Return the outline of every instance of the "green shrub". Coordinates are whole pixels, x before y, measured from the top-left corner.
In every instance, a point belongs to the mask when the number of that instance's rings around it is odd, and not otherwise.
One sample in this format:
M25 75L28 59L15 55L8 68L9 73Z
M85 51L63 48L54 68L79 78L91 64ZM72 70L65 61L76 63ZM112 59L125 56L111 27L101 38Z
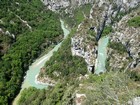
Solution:
M138 27L140 27L140 16L136 16L136 17L131 18L133 19L128 20L128 22L127 22L129 26Z
M26 105L24 104L29 105L29 104L32 105L38 105L44 102L41 101L44 101L45 97L46 99L47 93L46 95L47 90L43 89L42 90L34 88L35 87L31 87L27 89L25 89L21 92L21 96L19 100L18 101L18 105Z
M108 47L113 49L117 51L121 54L125 53L126 51L127 53L126 47L120 42L109 42Z
M106 26L103 31L102 36L102 37L107 35L113 31L113 28L110 26Z
M91 75L91 77L86 81L92 81L91 83L87 82L86 86L89 87L90 87L90 89L84 88L87 98L86 102L82 105L113 105L120 103L118 104L126 104L132 97L136 97L137 93L136 89L137 87L133 80L131 80L129 76L125 73L121 72L108 72L104 74L103 74L100 76ZM91 84L92 83L94 84Z
M140 72L138 71L133 70L128 73L132 76L130 77L136 81L140 81Z
M89 16L90 12L90 10L92 6L91 4L85 4L87 5L83 5L79 7L77 7L72 10L72 15L73 13L72 18L69 13L66 14L63 9L61 11L62 17L69 26L70 27L76 26L82 22L85 18L84 15L87 16ZM64 17L66 18L63 18Z

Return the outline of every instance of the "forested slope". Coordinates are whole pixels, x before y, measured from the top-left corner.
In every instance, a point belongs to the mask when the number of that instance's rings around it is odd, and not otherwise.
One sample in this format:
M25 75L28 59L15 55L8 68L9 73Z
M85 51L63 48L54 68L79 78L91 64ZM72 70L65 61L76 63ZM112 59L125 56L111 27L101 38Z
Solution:
M49 10L45 9L44 5L38 0L11 0L13 1L7 0L1 0L0 3L0 53L1 57L0 64L0 103L1 105L5 105L10 104L18 92L19 92L23 77L25 74L25 72L34 59L37 58L42 51L47 48L51 45L60 42L63 36L62 35L62 30L60 26L60 23L58 15L54 13Z

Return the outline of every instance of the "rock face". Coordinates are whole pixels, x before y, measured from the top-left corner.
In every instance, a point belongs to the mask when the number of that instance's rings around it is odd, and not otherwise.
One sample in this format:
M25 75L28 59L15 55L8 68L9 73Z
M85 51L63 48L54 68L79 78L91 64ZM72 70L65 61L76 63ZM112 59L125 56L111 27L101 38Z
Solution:
M95 62L97 58L97 45L98 47L96 40L97 41L101 38L104 28L108 26L112 26L114 32L110 33L111 37L110 38L111 43L114 42L118 42L122 44L127 51L121 54L117 52L113 49L108 49L108 56L112 56L109 59L109 65L113 68L118 69L116 68L121 69L125 67L133 67L139 62L140 44L140 37L139 39L140 33L139 35L140 30L133 27L128 27L127 22L131 17L129 16L124 16L124 17L120 15L119 14L127 12L132 8L139 6L140 0L94 0L93 6L90 12L90 14L89 18L87 18L78 26L76 35L72 38L71 39L72 47L71 49L73 57L74 55L79 56L84 58L88 66L87 67L89 71L93 71L95 66ZM93 30L94 33L95 31L95 36L92 36L88 34L90 27L94 27ZM116 21L115 20L116 18L121 19L119 23ZM137 13L135 14L132 15L135 16L139 14ZM132 62L130 61L130 57L132 57ZM123 17L122 19L120 18Z
M119 23L116 24L115 28L115 32L111 35L110 40L111 43L121 43L123 47L127 50L125 52L121 54L114 49L113 50L109 50L109 54L107 55L110 55L110 67L114 68L115 69L120 69L124 68L125 69L130 68L134 68L139 64L140 58L139 53L140 55L140 28L137 28L128 26L127 21L132 18L136 16L138 16L139 12L137 11L133 12L131 14L127 15L121 19Z
M72 49L71 47L72 55L75 56L79 56L84 58L86 63L87 63L88 66L87 67L89 71L89 72L93 72L93 68L95 64L95 60L97 56L97 47L92 45L84 45L84 42L83 39L84 41L83 37L77 36L76 36L72 38L71 39L72 44L71 42L72 46Z
M140 97L137 97L128 102L128 105L140 105Z
M72 45L71 49L72 55L75 56L83 57L84 58L86 63L87 63L87 67L89 72L94 72L95 60L96 62L97 54L97 46L95 41L95 37L90 35L88 32L89 31L91 26L92 26L91 24L91 20L89 19L87 19L84 21L78 26L76 34L75 33L74 37L71 38L71 47Z
M69 0L42 0L42 1L49 9L53 11L57 10L61 8L65 8L69 6L70 4Z
M35 83L38 84L49 86L55 86L56 82L50 78L48 77L39 77L37 74L35 78Z
M78 6L89 3L91 3L95 0L42 0L42 2L46 5L47 5L48 8L53 11L59 10L59 9L68 7L69 6L77 6L78 4Z
M110 39L111 42L117 42L121 43L125 48L126 46L127 51L122 54L118 53L117 51L113 49L109 49L108 52L109 57L110 55L109 62L109 66L120 69L124 67L134 67L138 64L139 60L139 55L140 51L139 44L140 40L139 39L139 34L140 30L133 27L128 27L126 23L129 18L131 18L130 16L126 16L124 17L119 14L124 13L125 13L131 9L136 7L140 4L140 0L42 0L42 1L50 10L55 11L59 10L62 8L66 9L65 13L66 12L67 12L71 14L70 9L78 6L90 3L93 3L92 8L90 11L90 15L89 17L85 17L85 21L84 21L78 26L77 31L75 35L71 40L71 46L72 55L75 56L79 56L84 58L87 64L87 67L89 71L93 71L95 66L95 64L97 57L97 44L100 39L102 36L103 31L105 27L110 26L113 28L114 32L111 36ZM94 27L92 31L96 34L93 36L88 33L90 27ZM123 17L123 19L118 23L113 20L117 18L120 19ZM133 60L131 62L129 58L130 56ZM66 8L71 7L68 9Z
M133 8L137 6L140 1L140 0L40 0L46 5L47 5L48 8L54 11L59 9L68 7L69 6L78 6L90 3L92 3L96 4L100 7L101 7L105 4L107 3L109 7L110 2L112 5L122 6L122 10L121 8L122 11L125 9Z
M76 96L75 101L76 105L82 105L82 102L86 99L86 95L84 94L80 94L76 93Z

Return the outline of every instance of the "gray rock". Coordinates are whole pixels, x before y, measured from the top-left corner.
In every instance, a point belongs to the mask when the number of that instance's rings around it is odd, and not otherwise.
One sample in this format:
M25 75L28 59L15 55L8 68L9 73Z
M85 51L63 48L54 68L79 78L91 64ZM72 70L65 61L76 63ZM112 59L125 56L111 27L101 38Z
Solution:
M137 98L133 98L130 102L129 100L128 105L140 105L140 97L135 97Z
M69 6L78 6L89 3L91 3L95 0L40 0L46 5L47 5L50 10L54 11L58 10L62 8L65 8Z

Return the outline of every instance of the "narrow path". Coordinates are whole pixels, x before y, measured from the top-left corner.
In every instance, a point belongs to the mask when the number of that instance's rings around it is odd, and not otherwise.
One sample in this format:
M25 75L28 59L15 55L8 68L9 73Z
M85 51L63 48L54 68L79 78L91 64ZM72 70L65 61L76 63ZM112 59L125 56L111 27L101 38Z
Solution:
M17 105L17 101L18 101L21 95L22 90L25 90L23 89L33 86L31 87L35 87L39 89L42 89L47 87L47 85L36 84L35 81L35 77L39 72L41 67L42 68L44 66L46 61L48 61L53 54L53 52L57 51L60 47L62 43L62 42L57 45L47 54L38 59L33 63L32 64L29 68L29 69L26 74L25 78L22 84L22 85L21 89L22 88L20 92L15 99L13 103L13 105ZM64 20L63 22L60 18L61 26L61 27L64 33L64 39L66 38L69 33L69 30L66 29L64 25Z

